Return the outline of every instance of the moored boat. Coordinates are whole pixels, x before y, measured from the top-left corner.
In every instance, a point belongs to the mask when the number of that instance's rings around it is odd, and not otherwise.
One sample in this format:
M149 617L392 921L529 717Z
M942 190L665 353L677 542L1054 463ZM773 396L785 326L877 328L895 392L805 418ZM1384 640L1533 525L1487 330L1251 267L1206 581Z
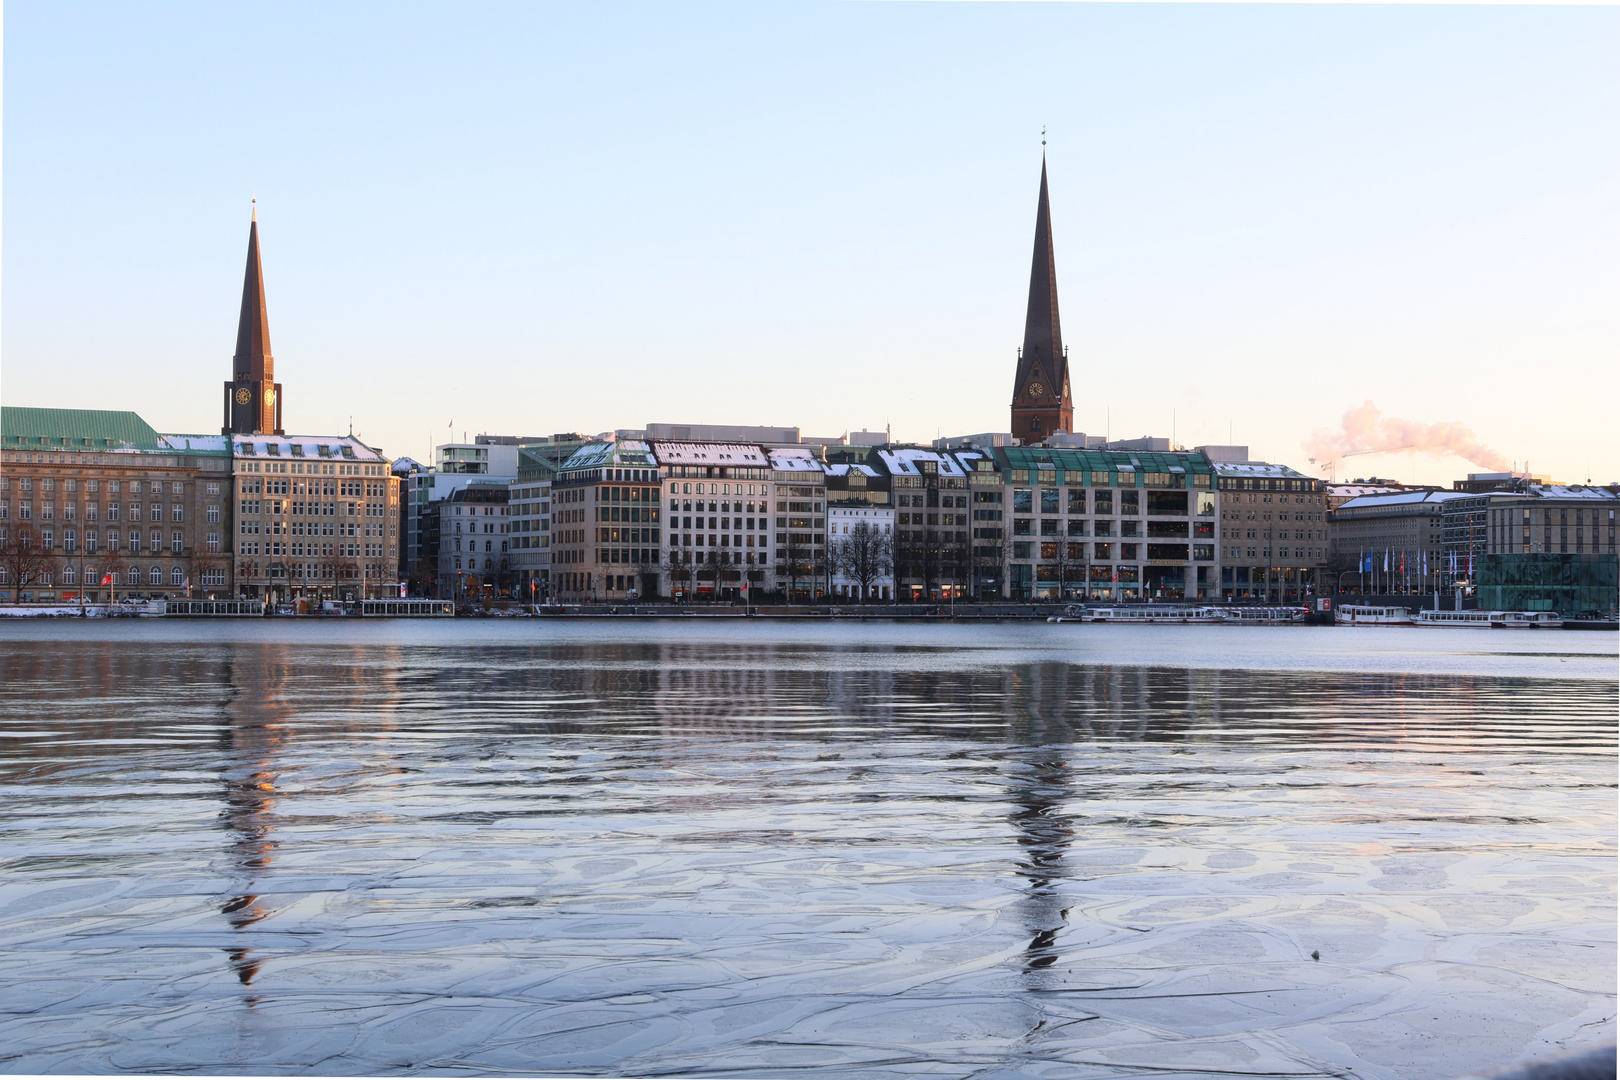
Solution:
M1493 612L1482 610L1431 610L1419 611L1413 625L1432 627L1455 628L1491 628Z
M1335 623L1341 625L1412 625L1413 619L1410 611L1402 606L1376 605L1337 605L1335 609Z
M1302 606L1274 606L1272 607L1233 607L1224 609L1226 623L1242 625L1279 624L1303 623L1309 616L1308 609Z
M1133 605L1129 606L1088 608L1081 612L1079 619L1084 622L1108 622L1146 624L1219 623L1226 621L1227 615L1223 609L1212 607L1183 607L1164 605Z
M1561 629L1565 621L1559 613L1544 611L1495 611L1490 613L1490 626L1497 628L1540 628Z

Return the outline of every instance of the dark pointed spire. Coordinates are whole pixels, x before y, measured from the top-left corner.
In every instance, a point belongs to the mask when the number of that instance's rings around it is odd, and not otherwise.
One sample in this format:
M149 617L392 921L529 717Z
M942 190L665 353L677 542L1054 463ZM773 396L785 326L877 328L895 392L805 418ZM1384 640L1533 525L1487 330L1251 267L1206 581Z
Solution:
M1038 441L1057 431L1072 431L1073 408L1067 359L1063 345L1058 302L1046 163L1043 153L1035 237L1024 340L1018 359L1012 406L1013 434L1026 443Z
M1062 358L1062 343L1049 203L1046 163L1043 153L1041 177L1023 352L1024 357L1040 361L1050 379L1060 378L1059 363Z
M241 304L238 333L234 363L237 378L258 381L272 379L274 372L258 238L255 206L251 220L246 268Z
M223 433L282 433L282 407L281 384L274 382L274 363L269 336L263 277L258 239L255 201L251 218L246 269L240 310L237 343L232 366L232 379L224 384L225 393Z

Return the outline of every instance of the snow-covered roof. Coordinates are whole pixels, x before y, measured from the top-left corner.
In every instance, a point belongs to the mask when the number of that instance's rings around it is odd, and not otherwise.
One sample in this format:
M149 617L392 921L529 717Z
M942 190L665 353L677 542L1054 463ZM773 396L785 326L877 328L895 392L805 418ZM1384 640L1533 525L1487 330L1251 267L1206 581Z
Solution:
M1450 491L1410 491L1391 494L1381 494L1364 496L1352 499L1337 508L1337 513L1360 510L1372 511L1382 509L1413 506L1424 503L1439 504L1453 498L1465 497L1470 493Z
M779 471L824 472L824 465L810 451L792 448L769 449L770 468Z
M253 434L231 436L232 447L237 458L279 458L333 460L349 462L385 463L389 460L378 451L352 436L276 436Z
M1312 479L1306 475L1284 465L1259 462L1232 463L1228 462L1211 462L1213 470L1220 477L1259 477Z
M1347 496L1352 498L1363 495L1397 493L1405 489L1380 485L1356 484L1328 484L1327 489L1329 494L1338 497L1343 497Z
M852 474L875 478L880 475L874 467L862 464L841 464L828 464L824 466L827 475L838 477L846 476Z
M1620 495L1600 487L1585 485L1560 485L1556 486L1529 486L1527 494L1536 497L1554 499L1589 499L1614 501L1620 499Z
M224 453L231 451L230 440L224 435L161 434L159 438L159 444L171 450L201 452Z
M652 452L660 465L694 464L765 468L770 467L770 462L759 445L726 443L679 442L658 440L651 443Z
M894 475L921 476L922 472L917 463L927 461L936 463L938 475L959 477L965 475L963 468L951 454L928 449L903 447L890 449L878 449L877 453L890 473Z

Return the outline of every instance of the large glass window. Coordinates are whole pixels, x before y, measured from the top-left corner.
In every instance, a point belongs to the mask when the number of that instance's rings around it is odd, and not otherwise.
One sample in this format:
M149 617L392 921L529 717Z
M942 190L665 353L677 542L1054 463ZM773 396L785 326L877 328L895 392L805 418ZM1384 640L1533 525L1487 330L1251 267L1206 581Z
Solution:
M1073 515L1086 513L1086 494L1083 488L1069 488L1067 492L1067 513Z
M1032 503L1032 493L1030 489L1014 489L1013 494L1013 512L1028 514L1033 512Z
M1148 516L1187 516L1189 511L1189 493L1185 491L1147 491ZM1136 492L1127 492L1126 495L1136 495Z
M1098 489L1093 492L1094 498L1094 513L1098 515L1110 515L1114 513L1113 491L1105 489Z
M1055 515L1060 513L1060 491L1055 488L1041 490L1041 513Z

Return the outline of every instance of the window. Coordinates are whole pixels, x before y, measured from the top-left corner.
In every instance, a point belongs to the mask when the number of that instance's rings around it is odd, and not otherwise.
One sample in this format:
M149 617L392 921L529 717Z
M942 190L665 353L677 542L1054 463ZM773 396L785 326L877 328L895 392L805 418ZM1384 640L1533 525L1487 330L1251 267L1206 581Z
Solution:
M1041 513L1055 515L1060 513L1059 500L1060 492L1055 488L1041 489Z
M176 503L171 505L171 521L176 522L184 521L183 504Z
M177 530L171 534L171 551L176 554L182 553L184 546L184 532Z
M163 577L161 567L157 565L153 565L150 569L148 579L150 585L161 585L163 581Z
M126 572L126 584L130 586L138 586L141 580L139 567L135 566L130 566Z
M170 574L170 584L173 586L184 586L184 580L183 569L178 565L172 567Z

